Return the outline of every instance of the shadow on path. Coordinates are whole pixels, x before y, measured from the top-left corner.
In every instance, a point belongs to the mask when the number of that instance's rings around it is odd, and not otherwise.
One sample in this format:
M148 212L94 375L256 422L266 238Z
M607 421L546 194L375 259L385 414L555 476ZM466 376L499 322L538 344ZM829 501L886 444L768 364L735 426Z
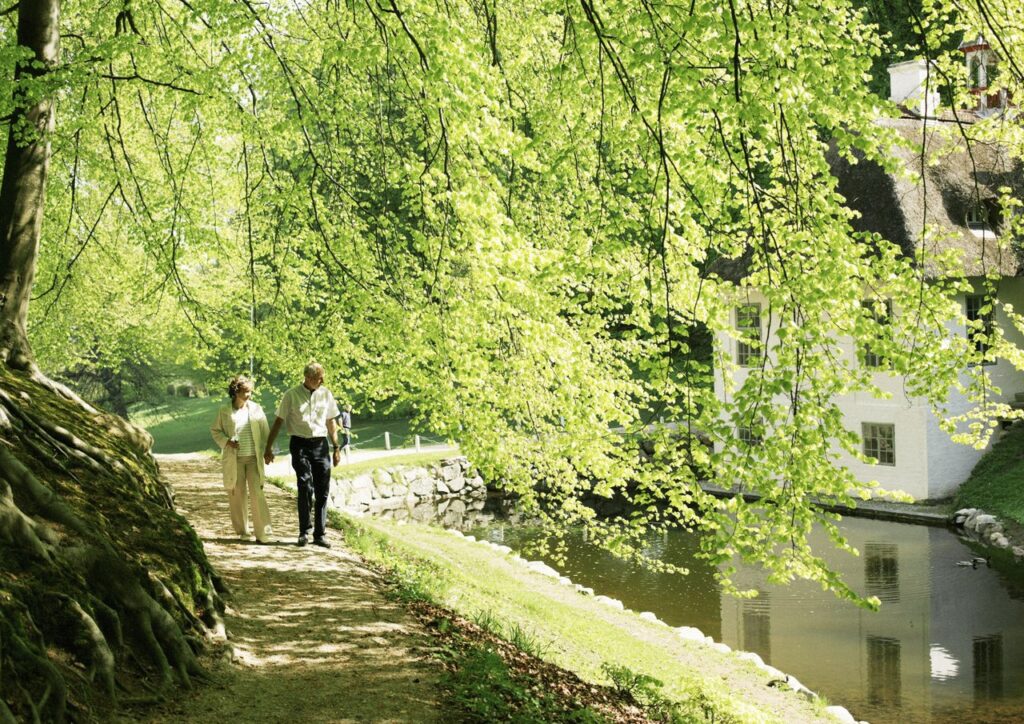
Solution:
M442 670L430 657L432 642L421 626L398 605L391 603L381 594L379 578L343 547L335 533L332 550L294 545L297 520L293 497L272 486L265 489L275 533L269 546L239 539L232 532L217 460L207 458L159 458L162 472L174 488L177 509L194 525L212 562L231 590L225 617L235 661L214 666L214 681L143 717L146 721L261 722L295 722L438 721L442 719L437 682Z

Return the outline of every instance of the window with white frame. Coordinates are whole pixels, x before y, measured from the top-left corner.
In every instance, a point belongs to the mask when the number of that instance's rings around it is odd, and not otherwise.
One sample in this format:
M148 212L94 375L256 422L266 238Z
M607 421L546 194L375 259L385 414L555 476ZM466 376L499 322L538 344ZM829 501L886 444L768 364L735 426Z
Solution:
M965 300L965 316L968 322L967 327L967 336L973 343L975 350L980 354L985 354L990 346L989 342L994 331L994 319L991 298L987 295L968 295ZM992 364L995 362L986 360L984 364Z
M863 452L865 456L875 459L879 465L895 466L895 444L894 425L885 423L862 423L862 430Z
M758 444L762 442L761 436L756 433L752 427L748 426L739 426L737 429L737 438L742 444L750 446Z
M892 307L891 300L864 300L863 305L873 316L880 329L880 337L892 318ZM889 360L873 346L869 344L864 346L863 355L865 366L871 368L889 368Z
M736 328L741 336L737 343L737 364L743 367L751 367L759 365L761 354L761 307L759 303L749 303L736 307Z

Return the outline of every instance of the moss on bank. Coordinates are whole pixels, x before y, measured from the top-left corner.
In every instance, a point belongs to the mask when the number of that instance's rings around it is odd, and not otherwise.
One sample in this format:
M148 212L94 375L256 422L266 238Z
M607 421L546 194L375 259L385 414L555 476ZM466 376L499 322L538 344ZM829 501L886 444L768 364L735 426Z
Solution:
M670 627L642 619L636 613L616 609L527 568L517 559L443 530L419 525L398 525L378 518L342 519L348 544L368 559L392 571L400 592L411 600L430 600L474 621L490 622L508 638L526 641L545 660L580 676L584 681L616 686L609 672L628 672L638 680L659 682L659 696L675 705L683 721L748 722L832 721L820 704L813 704L794 693L770 686L770 674L735 656L681 638Z
M1024 527L1024 457L1024 423L1018 422L1012 426L984 457L976 465L967 481L961 485L955 499L957 507L971 507L980 508L1003 519Z
M150 453L148 435L118 418L96 410L43 376L1 368L0 373L0 721L109 721L115 718L119 701L165 696L204 675L195 656L221 627L217 578L194 531L176 510Z

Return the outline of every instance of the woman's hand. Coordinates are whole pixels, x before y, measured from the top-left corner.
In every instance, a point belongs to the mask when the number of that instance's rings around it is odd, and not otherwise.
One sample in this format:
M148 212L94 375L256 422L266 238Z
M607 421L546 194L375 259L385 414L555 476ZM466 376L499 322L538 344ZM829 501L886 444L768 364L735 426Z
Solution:
M228 440L226 444L226 446L236 449L240 447L238 441L232 440Z

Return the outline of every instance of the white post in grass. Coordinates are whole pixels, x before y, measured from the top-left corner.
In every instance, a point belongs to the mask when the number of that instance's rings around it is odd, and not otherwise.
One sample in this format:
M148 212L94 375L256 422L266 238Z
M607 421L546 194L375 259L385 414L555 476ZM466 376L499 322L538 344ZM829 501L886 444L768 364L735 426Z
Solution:
M415 450L420 453L420 437L419 435L415 435Z
M384 432L385 450L391 450L390 432L386 431Z
M350 465L351 461L350 460L350 448L347 444L344 448L345 462L346 466Z

